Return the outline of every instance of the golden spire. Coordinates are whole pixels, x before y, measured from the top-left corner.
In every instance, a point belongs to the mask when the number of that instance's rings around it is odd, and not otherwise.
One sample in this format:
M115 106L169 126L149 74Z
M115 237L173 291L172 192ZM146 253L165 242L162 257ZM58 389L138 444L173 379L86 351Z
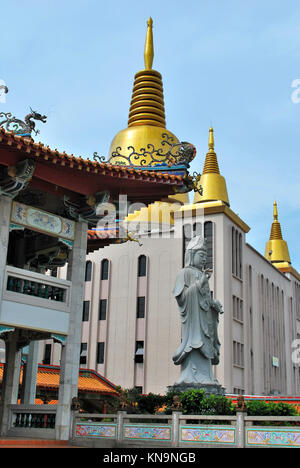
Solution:
M153 35L152 29L153 21L151 16L147 22L147 31L145 43L144 53L145 69L149 70L152 69L153 60L154 56Z
M278 213L277 204L274 200L273 209L273 221L270 234L269 240L266 244L265 253L265 258L266 258L279 269L283 269L288 267L291 263L287 243L283 239L281 230L281 226L278 220Z
M220 173L216 154L214 148L214 138L213 129L212 125L209 129L208 152L207 152L203 170L199 183L203 190L202 195L195 193L194 199L194 203L198 203L212 201L221 201L229 206L229 201L227 192L226 183L224 177Z
M210 173L220 174L219 169L217 158L216 154L214 150L214 138L213 129L214 128L210 127L209 132L209 139L208 144L209 150L206 156L205 162L203 170L203 174Z
M164 101L162 77L160 73L152 69L154 54L153 37L152 28L153 22L151 16L147 22L147 28L144 52L145 69L142 70L135 74L127 128L118 132L111 144L109 152L109 159L112 164L134 164L135 166L144 165L159 164L165 161L166 146L162 145L162 141L167 139L163 134L167 135L168 140L173 143L180 143L175 135L166 129L166 125ZM144 148L152 148L156 155L163 154L159 156L154 163L149 152L139 157L128 159L131 153L133 147L136 153L141 153Z

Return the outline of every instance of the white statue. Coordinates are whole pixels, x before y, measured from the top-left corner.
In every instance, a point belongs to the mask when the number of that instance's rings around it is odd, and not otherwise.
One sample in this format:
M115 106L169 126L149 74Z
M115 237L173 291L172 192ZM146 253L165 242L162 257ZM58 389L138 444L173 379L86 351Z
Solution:
M174 365L181 365L181 375L175 385L186 385L190 384L201 387L201 385L219 385L213 374L212 365L219 364L219 353L220 343L218 339L217 329L219 320L219 314L223 313L222 306L219 301L213 300L208 282L210 275L204 268L207 256L206 241L200 236L195 236L188 244L185 256L185 266L178 274L173 292L178 304L182 325L182 340L181 344L173 356Z

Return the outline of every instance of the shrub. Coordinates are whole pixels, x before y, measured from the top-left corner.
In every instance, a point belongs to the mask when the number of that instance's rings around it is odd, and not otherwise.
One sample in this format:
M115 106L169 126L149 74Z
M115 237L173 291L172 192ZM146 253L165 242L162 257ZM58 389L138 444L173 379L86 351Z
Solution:
M252 400L247 402L247 414L251 416L294 416L298 415L296 408L292 405L287 403L279 402L281 403L268 402L261 400L256 401Z

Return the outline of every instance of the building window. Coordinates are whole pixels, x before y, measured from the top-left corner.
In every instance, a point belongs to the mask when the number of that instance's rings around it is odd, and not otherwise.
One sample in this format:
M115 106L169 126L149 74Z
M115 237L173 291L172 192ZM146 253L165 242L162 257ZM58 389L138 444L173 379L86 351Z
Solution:
M190 241L192 237L192 232L191 225L189 224L187 224L183 226L183 267L185 264L185 254L187 246Z
M244 346L242 343L235 341L233 341L233 364L237 366L242 367L244 366Z
M210 221L208 221L204 223L204 238L206 239L207 255L207 259L205 267L207 269L213 270L213 223Z
M144 318L145 316L145 297L143 296L139 297L137 297L137 318Z
M92 269L92 263L91 261L87 261L86 263L85 276L85 281L91 281Z
M243 300L233 295L233 318L241 322L243 321Z
M138 275L139 277L143 277L146 276L147 264L147 260L145 255L140 255L138 259Z
M80 358L80 364L87 364L87 343L81 343Z
M84 301L83 304L83 314L82 321L89 321L89 315L90 305L90 301Z
M97 364L103 364L104 362L104 355L105 343L103 342L98 342L97 347Z
M144 361L144 342L142 341L137 341L136 344L135 359L134 359L136 363L143 363Z
M103 259L101 263L101 280L106 280L108 279L109 265L109 261L107 259Z
M107 299L101 299L99 302L99 320L106 320L107 303Z
M241 279L242 279L242 236L233 226L232 231L232 274L237 277Z
M44 355L43 364L50 364L51 360L51 353L52 345L50 344L46 344L45 347L44 351Z

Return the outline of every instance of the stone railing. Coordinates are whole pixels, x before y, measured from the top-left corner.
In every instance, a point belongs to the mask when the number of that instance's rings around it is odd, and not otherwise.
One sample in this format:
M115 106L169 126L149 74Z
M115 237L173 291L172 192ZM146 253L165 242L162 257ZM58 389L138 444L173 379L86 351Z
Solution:
M72 442L91 447L158 447L190 447L234 447L238 448L249 447L300 447L300 423L300 416L267 417L249 416L243 412L239 412L231 416L201 415L185 415L176 411L169 415L130 415L125 412L118 412L118 414L84 414L74 413L73 435ZM290 423L292 426L276 425ZM268 427L264 424L268 421Z
M9 410L8 429L7 436L23 437L55 438L56 405L10 405Z
M68 281L42 274L9 266L6 267L4 282L5 288L3 294L3 299L9 301L20 302L31 305L42 305L43 307L50 308L67 312L69 309L69 304L71 283Z

